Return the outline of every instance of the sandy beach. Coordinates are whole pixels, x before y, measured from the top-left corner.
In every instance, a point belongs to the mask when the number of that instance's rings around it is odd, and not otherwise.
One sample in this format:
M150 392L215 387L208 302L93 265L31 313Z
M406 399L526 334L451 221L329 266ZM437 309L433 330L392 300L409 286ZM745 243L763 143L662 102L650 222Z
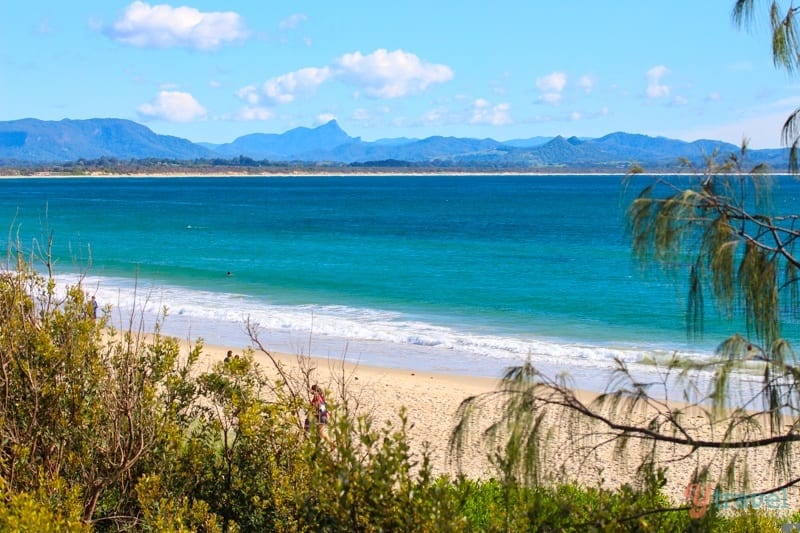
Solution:
M360 413L370 413L378 426L389 420L397 427L401 408L405 409L410 428L408 434L412 450L419 457L427 442L434 471L438 474L456 475L458 471L448 452L448 444L458 407L465 398L494 390L500 379L481 378L375 367L336 360L269 352L296 377L307 371L311 380L329 390L329 400L336 404L346 401ZM588 486L618 487L635 481L639 455L643 450L633 445L620 457L616 456L612 446L598 445L604 437L591 431L566 413L554 413L556 430L552 436L553 444L551 459L560 469L564 478ZM687 503L686 490L699 463L697 457L687 459L680 456L685 450L677 449L659 454L659 463L668 468L666 492L677 506ZM750 451L739 455L738 462L748 464L750 475L749 494L773 487L777 481L773 475L773 457L763 451ZM498 476L487 458L487 451L478 438L469 440L466 454L461 465L461 472L470 478L485 479ZM785 511L797 508L800 503L800 488L790 487L767 500L765 496L753 501L758 506ZM241 354L247 347L205 346L208 364L223 359L228 349ZM712 479L722 471L725 455L703 451L702 460L713 463ZM273 363L265 353L256 350L254 358L268 374L275 372ZM584 391L575 392L584 401L589 401L597 395ZM575 455L573 446L567 444L579 442L582 448L592 450ZM699 415L690 419L702 425L702 419ZM488 423L492 418L486 417L482 422Z

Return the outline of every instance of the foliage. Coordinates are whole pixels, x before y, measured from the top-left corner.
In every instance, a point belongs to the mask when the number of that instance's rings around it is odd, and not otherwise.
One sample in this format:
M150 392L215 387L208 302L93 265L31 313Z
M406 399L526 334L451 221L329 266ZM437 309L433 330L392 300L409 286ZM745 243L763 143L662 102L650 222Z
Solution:
M744 171L747 149L744 144L739 154L731 154L721 163L716 163L716 153L707 159L706 168L690 177L682 178L659 177L644 188L627 210L634 255L646 266L654 262L671 271L688 269L690 290L687 311L687 328L692 335L702 332L705 296L711 297L722 313L729 315L740 309L745 317L749 333L769 345L780 336L780 317L782 308L797 308L796 291L787 291L784 303L780 300L779 287L792 285L797 271L797 261L794 254L796 216L770 213L769 199L771 179L760 164Z
M69 532L118 530L171 532L342 531L509 531L513 530L604 531L651 531L713 527L720 520L712 510L699 522L691 522L687 513L663 516L649 514L648 509L665 506L662 477L652 476L637 487L627 486L615 491L566 485L548 487L534 483L506 459L515 455L497 453L497 464L506 466L502 479L485 481L436 477L426 452L413 454L407 435L409 425L403 412L398 427L358 414L352 398L342 388L339 403L330 401L333 414L329 434L302 430L309 373L294 377L281 367L271 380L251 350L228 362L211 362L202 369L203 342L184 348L173 338L133 331L119 333L88 314L88 301L80 283L60 292L50 275L36 272L20 253L10 254L8 266L0 274L0 435L0 530ZM748 524L771 519L747 514ZM279 363L266 351L267 361Z
M784 531L780 528L786 524L798 522L796 513L794 517L790 516L781 515L763 510L751 509L745 509L731 516L718 516L712 521L708 522L708 531L715 533L758 533L770 531Z
M163 337L156 332L151 343L141 344L129 334L119 335L112 331L103 336L103 319L95 322L88 313L88 299L80 286L68 287L63 295L57 293L54 280L38 275L18 254L16 269L5 272L0 279L0 370L0 411L3 415L0 427L0 475L9 491L31 493L41 489L43 480L63 480L68 488L82 487L82 517L85 522L110 516L135 516L137 507L130 490L140 467L182 433L181 416L187 408L186 379L197 352L180 362L177 342Z
M85 532L91 530L81 521L82 511L82 504L78 490L66 488L63 480L57 479L48 480L42 479L39 488L32 492L10 491L0 479L0 499L4 504L0 509L0 531L60 533L74 533Z
M782 7L780 2L776 0L769 1L768 19L771 31L771 48L773 62L776 67L784 70L791 74L795 73L800 63L800 29L797 15L800 8L796 7L790 2L788 7ZM782 140L784 144L790 147L789 165L791 173L797 173L800 168L798 164L800 152L800 108L797 108L786 120L782 129ZM755 0L735 0L732 13L734 21L741 26L751 27L755 22L757 5Z
M375 428L369 417L361 416L352 421L345 418L337 420L332 433L332 451L324 439L316 437L310 441L312 445L306 448L310 480L307 491L298 491L297 507L303 527L325 531L430 531L454 528L458 521L456 510L447 497L447 485L434 481L426 451L418 461L411 453L406 435L407 421L401 412L401 426L395 429L388 423L380 429Z

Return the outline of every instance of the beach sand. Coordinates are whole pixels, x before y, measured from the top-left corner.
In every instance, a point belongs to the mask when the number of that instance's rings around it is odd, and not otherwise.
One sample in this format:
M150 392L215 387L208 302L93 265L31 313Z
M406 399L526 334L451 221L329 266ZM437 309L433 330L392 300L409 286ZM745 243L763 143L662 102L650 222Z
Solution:
M488 459L487 449L478 437L469 439L458 471L448 452L450 435L455 426L458 407L464 399L495 390L500 378L494 379L440 374L349 363L340 360L297 356L270 352L271 356L295 376L307 374L311 383L317 383L329 392L328 399L335 405L345 401L359 413L370 414L378 428L387 420L399 428L401 407L405 409L409 425L408 434L411 449L418 460L427 443L434 473L454 476L461 472L468 477L476 479L499 477ZM554 412L552 420L557 429L552 435L552 453L548 461L567 479L587 486L618 487L627 483L634 484L641 451L635 444L617 458L612 445L596 446L606 438L603 434L598 434L563 412ZM659 463L667 468L668 482L664 490L677 506L687 504L686 490L698 465L706 461L714 464L711 479L719 476L724 464L722 454L710 452L688 459L680 458L685 449L666 449L659 456ZM749 494L775 486L773 457L762 451L750 451L740 455L740 460L747 463L750 474ZM773 496L754 500L754 505L786 512L800 508L800 489L792 487ZM248 347L226 347L205 345L203 351L210 363L223 359L228 349L240 354ZM273 361L263 351L254 351L254 358L268 375L278 376ZM574 391L583 402L591 401L597 395L584 391ZM568 444L578 441L583 450L576 454L575 447ZM703 424L699 413L688 421ZM486 424L494 420L491 412L481 422ZM798 468L792 467L794 476L799 478ZM704 430L706 435L711 436L711 430Z

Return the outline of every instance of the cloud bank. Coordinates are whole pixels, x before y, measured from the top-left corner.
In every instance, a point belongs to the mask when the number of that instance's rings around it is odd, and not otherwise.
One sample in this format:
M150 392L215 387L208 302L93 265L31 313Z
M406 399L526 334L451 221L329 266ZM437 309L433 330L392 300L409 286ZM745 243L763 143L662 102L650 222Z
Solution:
M325 82L336 81L355 88L356 93L375 99L394 99L422 92L432 85L449 81L454 77L453 70L444 65L430 63L422 60L414 54L399 50L390 52L385 49L379 49L370 54L364 54L357 52L345 54L333 61L331 65L322 67L308 67L272 78L264 82L259 90L254 84L237 90L236 95L250 106L254 106L264 102L270 105L286 104L295 101L298 96L312 94Z
M161 119L172 122L189 122L206 117L206 110L190 93L175 91L161 91L153 101L153 102L139 106L138 111L141 116L146 119Z

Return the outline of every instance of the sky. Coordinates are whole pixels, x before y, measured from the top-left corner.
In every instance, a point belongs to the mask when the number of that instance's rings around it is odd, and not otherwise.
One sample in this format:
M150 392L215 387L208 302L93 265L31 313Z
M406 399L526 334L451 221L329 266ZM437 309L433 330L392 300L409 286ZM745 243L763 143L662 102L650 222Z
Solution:
M311 1L181 0L166 3L123 0L27 0L7 3L0 26L0 120L118 118L134 120L160 134L175 135L196 142L226 143L249 133L281 133L297 127L313 128L335 119L347 134L368 141L390 138L426 138L434 135L507 140L557 136L598 137L620 131L685 140L714 139L738 144L748 138L750 148L780 148L780 129L787 116L800 106L799 73L792 76L773 66L764 2L757 2L761 15L749 29L736 27L731 18L732 0L608 0L494 0Z

